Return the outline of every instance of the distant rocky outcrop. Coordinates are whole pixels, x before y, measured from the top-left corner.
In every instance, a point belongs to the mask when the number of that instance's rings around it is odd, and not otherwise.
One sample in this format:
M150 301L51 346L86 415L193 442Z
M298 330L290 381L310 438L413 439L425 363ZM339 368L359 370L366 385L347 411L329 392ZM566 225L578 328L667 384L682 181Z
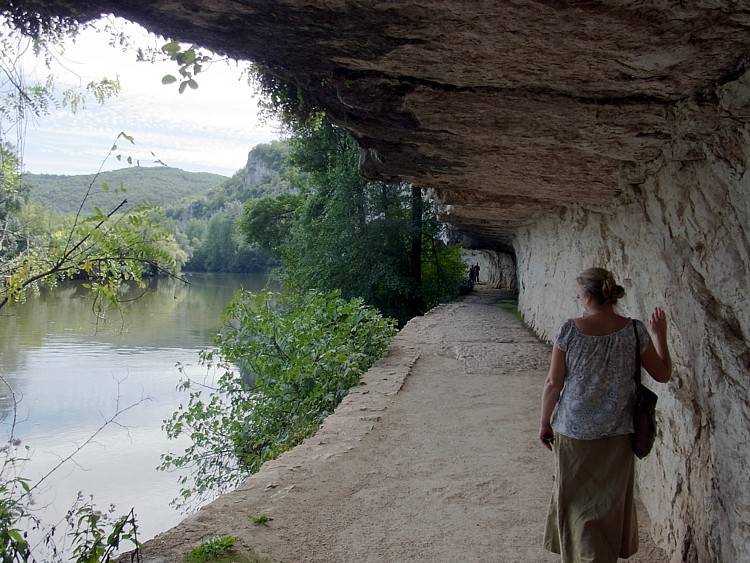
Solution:
M250 190L257 186L270 185L278 185L284 180L279 177L283 174L285 166L285 159L288 154L288 145L280 141L275 141L268 144L260 144L255 146L248 154L247 162L244 169L243 186L246 190Z
M258 144L249 151L246 165L202 196L176 205L168 214L180 219L204 218L223 210L228 210L240 207L248 200L294 192L295 188L286 180L286 172L288 149L288 143L280 141L273 141L269 143Z

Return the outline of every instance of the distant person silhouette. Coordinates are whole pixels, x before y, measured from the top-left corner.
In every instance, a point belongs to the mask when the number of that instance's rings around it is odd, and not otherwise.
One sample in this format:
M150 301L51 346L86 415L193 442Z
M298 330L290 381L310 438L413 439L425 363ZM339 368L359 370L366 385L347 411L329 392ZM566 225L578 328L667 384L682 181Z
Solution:
M479 278L480 268L479 264L476 264L475 269L475 279L476 283L479 283Z
M471 265L469 271L469 279L470 283L472 286L477 282L478 278L478 273L477 266L475 265Z

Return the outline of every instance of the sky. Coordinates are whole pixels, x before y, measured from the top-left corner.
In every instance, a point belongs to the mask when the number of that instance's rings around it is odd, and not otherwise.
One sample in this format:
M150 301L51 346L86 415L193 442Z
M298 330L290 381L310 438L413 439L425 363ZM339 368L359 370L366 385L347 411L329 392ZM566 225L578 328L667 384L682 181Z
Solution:
M134 51L123 52L109 45L107 35L87 29L72 43L66 43L64 53L52 68L58 88L119 76L122 92L99 106L93 98L76 115L64 108L53 109L50 114L27 122L23 158L25 171L34 173L79 174L95 172L121 130L132 136L136 144L118 143L122 156L140 160L141 166L154 165L154 155L167 165L191 171L201 171L230 175L245 165L248 151L254 146L281 137L277 123L264 123L258 115L257 98L234 64L216 63L197 77L199 88L179 95L176 83L164 86L160 79L167 73L176 74L177 66L174 62L152 63L137 62ZM163 45L166 41L146 32L141 26L118 19L113 21L140 45ZM50 73L42 61L28 55L24 62L24 71L30 79L43 77ZM111 157L104 169L121 168L124 163Z

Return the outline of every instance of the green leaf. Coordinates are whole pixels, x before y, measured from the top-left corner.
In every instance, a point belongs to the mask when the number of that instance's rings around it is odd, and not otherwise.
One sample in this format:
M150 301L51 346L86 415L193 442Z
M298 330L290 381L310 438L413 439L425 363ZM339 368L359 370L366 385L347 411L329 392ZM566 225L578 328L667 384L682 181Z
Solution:
M188 65L192 63L196 60L196 55L195 50L191 48L184 52L184 55L182 63L186 65Z
M177 81L176 77L170 74L168 74L163 76L161 81L163 85L167 85L173 83Z
M18 530L12 529L8 530L8 534L16 544L18 551L22 553L25 549L27 543L23 537Z
M198 88L198 84L194 79L190 79L187 83L188 83L188 86L192 89L196 89Z
M188 81L185 81L181 83L178 90L180 94L183 94L188 84Z
M180 51L180 47L178 43L174 41L170 41L161 47L161 50L165 53L171 56L175 54Z

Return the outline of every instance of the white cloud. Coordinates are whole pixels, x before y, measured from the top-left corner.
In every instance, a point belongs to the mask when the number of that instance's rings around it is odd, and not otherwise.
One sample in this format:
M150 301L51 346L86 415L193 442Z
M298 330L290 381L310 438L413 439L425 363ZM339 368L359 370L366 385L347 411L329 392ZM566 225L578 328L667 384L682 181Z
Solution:
M153 161L152 152L169 165L196 171L209 171L228 175L244 165L248 151L253 145L281 137L276 123L262 123L258 116L257 99L249 85L241 79L237 66L219 62L198 76L200 87L180 95L175 84L165 86L161 84L161 76L177 71L174 63L138 63L132 50L126 53L108 45L107 35L92 29L84 32L72 43L66 44L60 61L65 69L56 62L53 71L60 86L84 85L92 80L119 77L123 88L120 95L100 106L91 100L86 109L75 115L64 109L58 109L27 127L24 163L27 171L70 174L89 173L96 170L119 132L124 131L134 136L137 144L119 143L124 153L142 160L144 164ZM116 24L125 30L137 45L162 45L163 41L135 24L116 19ZM39 78L47 72L42 62L30 59L25 62L27 71ZM108 168L118 168L122 164L113 159Z

